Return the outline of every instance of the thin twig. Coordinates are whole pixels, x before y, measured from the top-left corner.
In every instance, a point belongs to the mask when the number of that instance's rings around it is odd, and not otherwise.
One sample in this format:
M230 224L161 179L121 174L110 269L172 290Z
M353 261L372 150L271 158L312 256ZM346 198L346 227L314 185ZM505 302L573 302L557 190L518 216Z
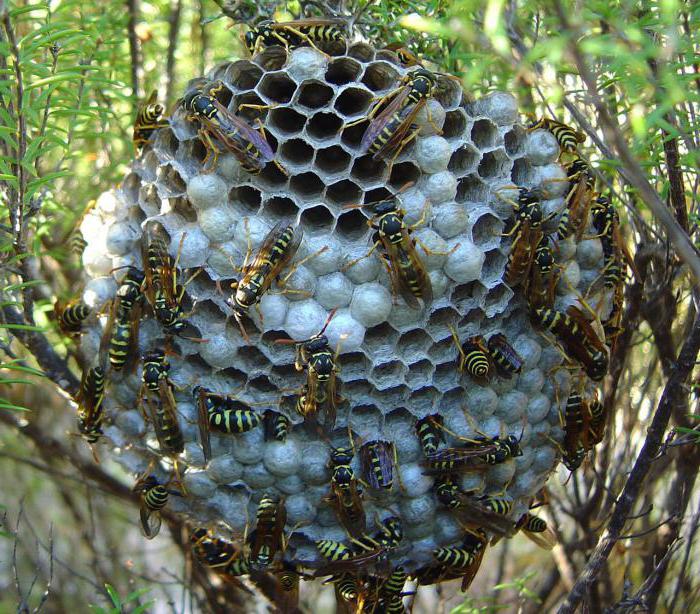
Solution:
M141 57L140 42L136 33L136 24L140 15L140 0L126 0L128 16L127 29L131 63L130 69L131 73L132 101L135 109L138 101L142 95L139 83L141 68Z
M168 45L166 65L166 108L170 108L174 99L173 91L175 84L175 55L177 47L180 25L180 21L182 5L182 0L172 0L170 7L168 41Z

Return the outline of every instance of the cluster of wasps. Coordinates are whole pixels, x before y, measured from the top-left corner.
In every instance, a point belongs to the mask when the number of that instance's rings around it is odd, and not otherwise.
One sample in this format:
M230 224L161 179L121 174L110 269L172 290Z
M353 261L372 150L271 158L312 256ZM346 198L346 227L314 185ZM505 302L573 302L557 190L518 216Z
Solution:
M512 502L504 496L462 490L459 484L462 473L487 469L521 455L520 439L513 434L465 438L447 429L440 413L417 420L415 430L423 451L424 473L434 477L435 500L458 519L465 532L459 544L434 549L433 562L415 570L390 565L390 555L401 546L403 532L399 516L368 519L363 502L368 497L378 498L395 486L397 455L393 442L380 440L359 442L360 475L353 468L356 440L350 431L350 446L329 447L330 488L325 500L348 535L347 541L317 540L318 559L312 572L283 558L289 539L284 498L267 492L259 502L253 530L242 537L242 547L200 526L191 532L192 552L198 561L226 579L268 570L278 580L282 612L297 608L299 580L325 576L334 587L339 606L353 612L404 612L405 583L411 579L418 586L462 577L462 591L468 588L479 568L488 544L521 531L545 549L553 547L554 535L543 520L528 512L511 521ZM504 279L511 288L522 287L533 325L552 336L569 361L593 381L601 381L607 370L609 349L620 330L624 265L617 213L608 199L595 193L595 180L586 162L576 153L584 135L552 119L542 119L529 127L549 130L559 142L563 155L573 157L567 165L566 204L554 236L545 234L540 191L519 188L514 214L504 235L511 244ZM85 369L78 397L78 431L92 447L102 437L103 401L109 377L135 369L139 322L150 314L160 325L167 343L143 354L139 404L159 443L159 455L173 459L173 478L163 482L148 468L138 479L133 491L139 497L141 526L147 539L157 536L169 495L187 496L176 462L184 447L168 359L172 337L183 337L189 325L184 305L188 280L168 251L168 235L160 223L150 220L145 228L142 252L143 270L128 267L110 304L98 364ZM234 112L225 105L226 89L222 81L201 81L176 104L195 126L206 151L203 168L212 171L221 152L233 153L244 171L257 175L271 162L287 175L268 142L261 122L256 126L238 114L243 106L265 110L265 105L242 105ZM409 70L397 88L377 101L362 122L368 123L358 149L363 153L392 162L417 135L416 118L438 89L438 78L404 47L388 46ZM411 232L422 222L408 226L396 196L360 206L370 213L368 225L376 232L368 256L376 249L390 276L393 291L414 309L426 309L433 300L432 286ZM295 367L306 379L296 398L295 411L329 442L341 400L338 358L324 333L333 311L319 333L306 340L278 340L296 347ZM587 305L556 309L553 302L559 277L556 244L570 236L583 240L589 218L604 249L603 285L612 290L613 308L603 323ZM249 249L227 301L246 341L250 341L243 321L287 268L292 271L307 259L291 264L304 236L296 225L283 221L273 227L255 252ZM236 435L263 426L266 440L284 441L291 427L287 415L269 408L262 413L231 395L225 395L198 385L191 390L198 410L199 437L206 462L211 458L210 432ZM452 329L457 355L457 370L481 386L497 377L510 378L520 373L524 362L502 332L463 339ZM283 23L265 22L247 31L243 41L252 55L270 46L315 48L346 41L343 27L335 21L307 20ZM583 384L569 397L564 414L563 462L574 471L591 448L603 438L606 414L597 398L586 398ZM155 91L140 109L134 125L133 143L139 153L159 130L169 125ZM75 336L94 311L82 303L56 304L56 318L62 333ZM545 502L536 497L530 509Z

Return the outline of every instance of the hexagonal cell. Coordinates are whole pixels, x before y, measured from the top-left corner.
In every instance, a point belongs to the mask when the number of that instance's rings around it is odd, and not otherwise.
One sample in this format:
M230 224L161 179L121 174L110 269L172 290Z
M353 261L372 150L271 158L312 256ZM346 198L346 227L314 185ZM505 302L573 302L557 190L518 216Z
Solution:
M290 189L297 195L306 200L318 197L324 191L325 183L314 173L308 172L293 176L290 180Z
M361 82L374 92L388 90L396 85L400 77L398 70L393 66L386 62L376 62L366 66Z
M389 324L385 322L367 330L364 339L364 345L369 353L373 354L376 361L383 355L390 359L393 347L398 337L398 333Z
M377 388L382 389L394 386L398 383L402 382L403 377L407 370L404 364L398 360L394 360L377 365L373 368L370 377Z
M488 193L488 186L476 175L472 174L459 180L455 201L460 202L471 202L482 203L487 201Z
M374 57L374 49L369 45L365 43L360 43L353 44L349 47L347 51L347 55L363 62L367 62L371 61Z
M511 178L516 185L522 185L526 184L532 172L532 167L528 160L524 158L520 158L516 160L515 159L511 173Z
M442 405L445 407L464 407L466 403L466 394L464 388L460 386L451 389L444 392L442 400Z
M375 160L372 155L367 155L355 159L351 172L352 177L366 184L378 183L383 177L386 170L386 162L379 160Z
M361 64L355 60L348 57L333 59L329 65L325 74L325 78L328 83L332 83L336 85L343 85L356 80L360 73L362 68Z
M270 110L268 117L268 124L279 132L285 134L296 134L302 131L306 121L305 117L292 109L287 107L282 107Z
M439 388L442 389L453 386L455 382L455 380L459 378L456 361L451 361L449 362L443 363L436 365L433 377L432 378L432 383Z
M292 199L278 196L274 196L263 202L263 211L273 216L280 218L287 218L296 216L298 209L297 205Z
M438 86L434 98L447 110L453 109L459 106L462 101L463 95L462 85L459 79L451 78L441 75L438 78Z
M369 120L364 120L359 123L348 126L343 128L341 139L342 143L354 149L358 149L362 141L365 132L369 124Z
M322 205L303 210L300 220L303 225L307 227L328 232L331 230L335 220L333 216L326 206Z
M458 327L460 329L464 329L468 331L477 331L480 327L485 315L482 309L478 308L471 309L460 319ZM483 287L477 282L473 282L473 286L472 295L477 295L483 291Z
M178 151L176 159L179 161L185 159L194 160L202 164L206 158L207 154L207 149L200 139L194 139L183 143Z
M393 195L390 191L383 187L382 187L367 191L364 196L364 203L367 204L376 203L380 201L389 199L393 197Z
M173 131L169 128L165 128L158 130L152 142L154 146L158 148L162 153L170 157L174 157L179 145L179 142Z
M248 388L254 391L264 393L270 393L278 391L278 387L274 385L266 375L257 375L259 376L250 379L248 384Z
M481 153L470 144L466 144L455 151L452 155L448 164L448 169L456 175L458 176L462 176L473 170L479 160Z
M326 198L337 205L356 204L360 199L363 191L353 182L349 180L343 180L329 186L326 190Z
M161 201L157 194L157 190L154 184L148 184L150 185L142 186L139 190L139 203L142 209L147 216L157 215L160 210L161 205Z
M232 113L253 127L257 127L257 120L263 121L268 112L268 106L262 98L252 91L236 95L230 107Z
M360 210L351 210L339 216L336 223L336 230L341 237L354 242L358 240L366 234L367 230L367 218L362 214Z
M430 346L427 353L433 362L437 362L445 359L446 356L450 358L458 354L449 330L446 334L442 339L435 338L433 345Z
M182 195L186 189L186 184L179 173L174 169L172 165L169 164L159 168L158 175L159 182L167 196L175 196ZM124 189L124 183L121 188Z
M284 72L268 72L263 76L257 89L260 95L270 101L278 103L286 103L290 101L296 89L296 84Z
M280 147L279 154L283 159L295 165L304 165L310 163L314 154L314 148L302 139L291 139L287 141Z
M263 73L259 66L248 60L239 60L228 66L225 72L224 80L232 84L240 90L245 90L254 89L262 77Z
M315 114L310 120L307 129L308 136L318 139L334 139L340 131L343 124L342 119L333 113L325 112L321 112Z
M512 295L512 290L502 283L489 290L485 297L484 310L487 317L492 317L498 311L503 309L505 301L509 299Z
M407 161L396 163L392 166L388 184L394 189L399 190L408 183L413 183L417 182L421 175L420 169L413 161Z
M410 395L411 390L407 385L399 385L388 387L375 393L385 407L395 407L405 404Z
M327 105L332 98L334 93L332 88L319 81L313 81L302 84L297 93L297 102L301 105L310 109L319 109Z
M482 268L481 277L482 281L487 285L491 285L496 281L502 277L507 259L505 255L498 249L494 249L485 253L485 260Z
M431 361L424 359L409 365L408 375L405 378L408 385L415 389L416 388L425 386L431 383L434 369Z
M472 128L471 135L471 139L476 146L480 149L491 147L495 145L498 132L497 126L494 123L487 119L482 119L475 122Z
M464 133L467 126L467 117L465 111L462 109L457 109L452 111L448 111L445 116L445 119L442 130L442 136L447 139L458 137L461 137Z
M410 360L424 353L433 342L431 338L422 329L415 329L402 334L399 339L397 345L397 352L401 354L406 360Z
M495 238L499 238L503 230L503 222L496 216L490 213L486 213L478 218L474 224L472 230L472 240L477 244L490 241Z
M365 114L373 98L371 93L363 89L356 87L348 87L339 94L334 104L334 108L340 113L347 117L355 116Z
M419 415L424 416L430 413L434 413L437 408L437 404L441 396L440 392L434 386L427 386L414 392L411 396L409 406L414 415Z
M350 155L343 149L337 145L327 148L318 150L316 154L315 165L324 172L330 174L334 174L342 172L346 170L350 162Z
M229 367L219 371L217 374L217 379L223 380L222 383L225 383L228 390L235 390L244 386L248 379L248 375L239 369L233 367ZM206 371L210 370L207 364Z
M268 47L251 59L267 71L273 71L281 69L286 64L287 58L287 54L283 47L277 45Z
M454 325L457 321L459 317L459 313L452 307L444 307L434 310L430 315L426 328L429 334L434 338L442 338L445 334L449 334L450 330L449 327Z
M232 188L229 193L229 202L236 202L246 210L251 213L255 212L259 209L262 199L261 192L253 186L247 185L243 185Z
M527 133L523 127L515 125L512 129L505 133L504 138L504 142L506 153L510 156L515 156L521 152Z
M363 352L350 352L352 353L342 354L340 360L341 377L344 382L360 378L364 380L366 377L369 366L369 361Z
M137 173L130 173L123 181L121 185L121 189L129 200L136 200L138 197L141 185L141 179ZM180 181L182 181L179 174L175 173ZM166 168L172 170L172 168L169 164Z
M268 164L257 177L257 180L260 184L269 189L279 188L287 183L288 176L284 173L274 164ZM269 140L271 135L268 135Z
M497 176L507 171L511 163L510 159L506 156L505 151L501 149L498 149L484 154L479 164L477 172L482 178L489 178Z
M171 210L184 218L187 222L191 223L197 221L197 212L190 201L186 197L182 196L183 197L174 197L169 199Z
M197 302L193 309L193 315L203 319L212 321L219 320L224 315L219 305L208 299L206 300Z

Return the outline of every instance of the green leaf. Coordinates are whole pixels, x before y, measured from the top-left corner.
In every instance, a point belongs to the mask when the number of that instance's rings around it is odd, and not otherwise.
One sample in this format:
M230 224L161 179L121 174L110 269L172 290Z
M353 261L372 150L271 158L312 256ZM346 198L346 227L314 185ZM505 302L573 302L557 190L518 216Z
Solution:
M16 405L2 399L0 399L0 409L5 409L22 412L27 412L31 411L30 409L25 407Z
M121 609L122 605L121 601L117 592L114 587L109 584L105 584L105 589L113 603L117 608Z

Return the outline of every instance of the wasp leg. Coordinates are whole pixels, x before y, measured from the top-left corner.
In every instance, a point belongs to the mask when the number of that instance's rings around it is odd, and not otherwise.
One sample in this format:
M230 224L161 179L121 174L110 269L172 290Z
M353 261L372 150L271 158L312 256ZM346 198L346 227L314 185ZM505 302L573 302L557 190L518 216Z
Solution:
M207 174L213 172L216 165L220 151L213 141L208 132L204 128L199 128L198 135L204 145L206 150L206 154L202 164L203 172ZM209 160L213 157L213 161Z
M407 145L416 138L420 131L420 129L416 129L411 132L411 134L403 139L399 144L396 151L392 157L388 165L388 172L390 172L396 159Z
M377 248L382 242L377 241L379 242L375 242L371 249L364 255L349 262L342 267L339 271L344 272L359 262L369 257Z

